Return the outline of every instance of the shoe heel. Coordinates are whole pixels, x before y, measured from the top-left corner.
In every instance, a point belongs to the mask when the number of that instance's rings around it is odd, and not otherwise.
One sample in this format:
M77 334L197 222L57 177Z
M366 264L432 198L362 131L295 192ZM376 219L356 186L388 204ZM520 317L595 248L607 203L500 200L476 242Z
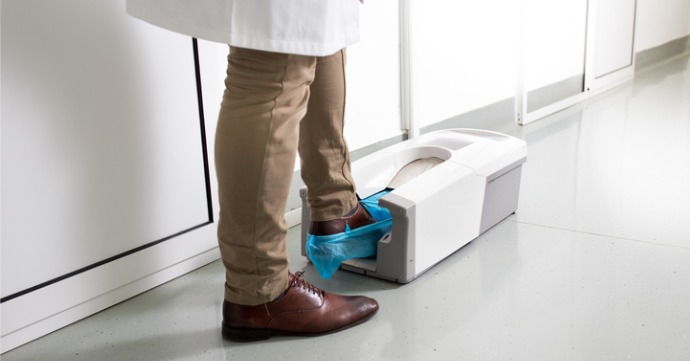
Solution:
M223 337L229 340L237 342L247 342L264 340L268 339L271 335L271 331L267 330L244 329L242 328L233 328L223 324L222 327L222 333Z

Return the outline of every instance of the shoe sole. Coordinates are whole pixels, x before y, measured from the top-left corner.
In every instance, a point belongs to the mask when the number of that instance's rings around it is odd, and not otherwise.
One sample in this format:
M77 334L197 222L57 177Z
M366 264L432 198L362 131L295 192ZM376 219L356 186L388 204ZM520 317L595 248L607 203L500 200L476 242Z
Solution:
M224 322L222 323L221 332L223 337L229 341L238 342L251 342L265 340L273 336L287 336L312 337L326 335L339 332L363 323L371 318L377 312L373 312L372 314L368 315L357 321L339 328L323 332L314 333L296 332L280 330L261 329L239 328L231 327Z

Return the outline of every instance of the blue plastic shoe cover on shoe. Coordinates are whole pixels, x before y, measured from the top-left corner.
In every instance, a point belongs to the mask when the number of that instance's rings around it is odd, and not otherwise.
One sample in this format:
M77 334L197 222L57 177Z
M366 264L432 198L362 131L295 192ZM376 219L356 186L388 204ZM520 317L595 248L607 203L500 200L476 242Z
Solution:
M306 249L307 255L323 279L329 279L338 268L343 261L354 258L362 258L375 256L377 252L377 242L392 229L392 217L388 210L378 205L378 200L387 194L392 190L385 190L361 200L361 203L372 216L376 222L372 224L354 229L346 228L345 232L331 235L319 236L308 234Z

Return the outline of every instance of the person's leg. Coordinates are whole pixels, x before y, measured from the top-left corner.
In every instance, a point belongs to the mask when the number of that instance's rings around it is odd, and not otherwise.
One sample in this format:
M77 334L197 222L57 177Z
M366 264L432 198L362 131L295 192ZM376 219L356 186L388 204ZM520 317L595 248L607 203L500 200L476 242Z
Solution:
M339 331L362 322L374 315L379 307L375 300L361 296L343 296L322 291L302 279L301 273L293 274L289 272L285 241L286 229L284 214L296 154L298 122L305 114L316 61L315 57L285 55L238 49L230 53L226 89L221 109L216 139L216 163L221 211L218 232L222 260L226 268L226 290L223 305L222 334L231 340L246 341L265 339L274 334L309 336Z
M306 113L300 124L299 152L301 160L301 175L307 187L307 198L310 208L310 217L312 221L309 227L309 234L324 235L344 232L346 222L352 229L374 222L370 215L358 203L355 184L351 174L349 151L344 135L344 120L346 89L345 73L346 53L344 49L332 55L318 58L314 80L310 87L311 92Z
M307 187L307 200L309 204L313 221L328 221L342 216L358 206L355 191L355 185L351 175L349 153L344 134L345 88L345 49L332 55L318 58L314 80L310 87L311 93L306 114L300 124L299 152L301 161L301 175Z
M284 215L296 155L299 121L305 115L309 93L309 85L314 76L315 58L233 48L228 58L228 74L216 132L215 151L220 207L218 234L221 256L227 272L225 299L236 304L253 305L269 302L279 296L289 286L288 259L285 242L287 228Z

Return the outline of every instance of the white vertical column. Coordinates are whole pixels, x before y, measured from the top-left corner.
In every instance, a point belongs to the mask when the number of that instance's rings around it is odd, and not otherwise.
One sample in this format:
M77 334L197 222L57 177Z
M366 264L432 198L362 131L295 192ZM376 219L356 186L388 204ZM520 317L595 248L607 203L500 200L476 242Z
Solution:
M419 136L420 132L419 126L414 117L412 91L413 86L412 77L412 45L410 39L411 28L413 27L410 14L411 8L410 0L401 0L400 3L400 49L401 85L401 119L402 129L406 131L408 138L413 138Z

